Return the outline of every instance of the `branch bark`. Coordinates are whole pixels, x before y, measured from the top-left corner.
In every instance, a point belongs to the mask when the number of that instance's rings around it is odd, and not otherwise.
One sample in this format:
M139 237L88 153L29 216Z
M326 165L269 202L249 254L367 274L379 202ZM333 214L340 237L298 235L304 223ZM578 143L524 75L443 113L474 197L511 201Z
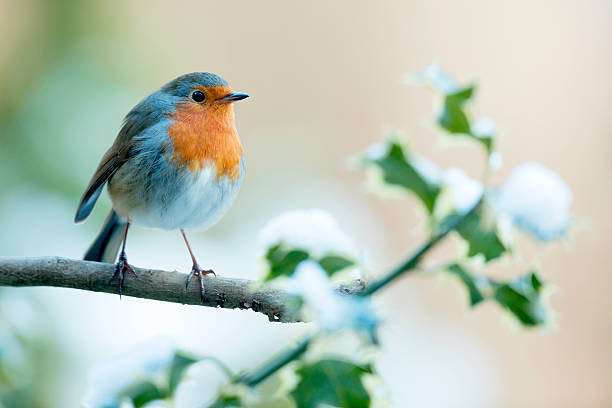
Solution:
M223 277L205 276L205 289L204 302L200 303L199 286L193 282L186 291L185 286L186 274L175 271L165 271L139 268L135 268L136 277L129 273L123 284L123 295L176 303L231 309L249 309L266 315L272 322L297 322L302 320L289 305L287 293L281 290L267 288L255 289L254 281ZM115 265L56 257L20 258L0 257L0 286L46 286L70 288L98 292L118 294L117 282L107 283L114 270ZM361 280L336 288L342 294L355 294L361 291L365 285Z

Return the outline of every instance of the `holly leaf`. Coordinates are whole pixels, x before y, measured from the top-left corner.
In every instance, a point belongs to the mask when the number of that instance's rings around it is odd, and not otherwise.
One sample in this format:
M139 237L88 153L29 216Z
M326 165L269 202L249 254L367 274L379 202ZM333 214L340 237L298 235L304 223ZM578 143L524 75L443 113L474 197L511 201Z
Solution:
M420 76L423 83L431 84L436 89L442 93L444 97L442 109L437 119L438 125L447 132L452 135L464 135L479 141L484 144L488 153L492 153L492 147L494 138L494 134L490 131L482 132L478 126L474 127L465 108L466 104L471 101L475 93L476 85L471 85L460 87L453 78L449 76L436 65L432 65L425 70Z
M536 326L545 323L547 319L546 309L542 301L541 292L544 285L535 272L531 272L512 281L502 282L484 277L475 277L461 265L456 263L450 265L446 268L449 272L458 276L469 291L471 307L485 300L493 300L506 309L524 325L529 326Z
M120 396L129 398L135 408L139 408L152 401L166 398L169 394L166 391L161 389L151 381L147 380L135 383L123 390Z
M322 268L326 271L329 276L331 276L337 272L352 266L356 263L352 260L339 255L328 255L321 258L318 262Z
M541 298L542 282L535 272L532 272L511 282L497 285L494 296L495 300L503 307L507 309L525 325L530 326L536 326L546 322L547 314Z
M447 131L452 134L462 134L471 135L471 129L470 122L463 108L464 104L471 99L475 89L475 86L469 86L454 92L446 94L444 100L443 108L438 118L438 124Z
M440 185L429 180L412 164L403 147L396 141L388 141L389 145L386 153L375 158L368 158L366 155L366 164L372 164L378 167L382 172L384 182L393 185L402 187L414 193L423 203L429 213L432 213L434 208L436 199L440 192Z
M327 404L335 407L366 408L370 406L370 397L362 382L362 375L373 372L369 366L360 366L347 361L332 359L325 359L312 364L303 365L295 372L300 376L300 380L296 387L291 394L298 408L316 408L322 404Z
M133 378L134 382L129 383L117 393L117 402L128 398L136 408L142 407L152 401L168 398L172 396L182 378L185 371L189 366L199 360L184 353L179 351L174 351L172 357L164 365L160 367L160 371L151 372L143 376L139 374L138 378Z
M476 278L463 267L456 263L447 267L447 270L458 277L466 287L469 293L470 299L470 305L472 307L485 300L485 297L479 288Z
M480 206L480 208L473 212L462 222L458 225L456 229L459 234L468 244L468 256L472 257L481 253L484 257L486 262L488 262L499 257L505 253L507 249L501 240L495 222L488 222L492 220L486 219L487 215L485 212L484 206Z
M272 280L276 278L284 276L288 277L292 275L299 264L303 261L310 259L318 263L326 272L330 276L351 266L355 265L355 261L346 256L335 254L326 255L318 259L312 257L307 251L296 248L288 248L285 244L279 243L269 248L265 257L269 268L263 282Z
M465 110L464 106L473 96L475 92L475 86L471 85L456 91L445 94L443 108L438 118L438 124L450 134L459 134L466 135L482 143L490 154L492 147L494 135L489 132L484 133L475 131Z
M173 394L180 381L182 380L184 372L190 366L199 360L180 352L176 352L173 358L170 366L169 377L168 389L170 394Z
M265 258L268 263L269 267L268 273L264 279L265 282L282 276L290 276L294 273L295 269L299 263L309 258L309 254L302 250L287 248L280 243L269 248L266 254Z
M237 396L226 396L220 395L215 402L208 406L208 408L240 408L242 405L241 399Z

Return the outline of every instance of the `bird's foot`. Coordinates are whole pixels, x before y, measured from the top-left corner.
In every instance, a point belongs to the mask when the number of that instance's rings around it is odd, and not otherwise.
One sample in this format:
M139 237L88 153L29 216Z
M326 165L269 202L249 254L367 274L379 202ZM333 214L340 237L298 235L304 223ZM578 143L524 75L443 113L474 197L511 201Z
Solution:
M204 303L204 294L205 292L203 276L205 275L212 274L216 276L216 273L212 270L205 270L201 269L197 263L194 263L191 271L186 281L186 291L190 282L194 276L198 277L200 288L200 293L201 303Z
M108 282L109 286L113 280L117 278L119 283L118 287L120 298L121 298L123 287L123 283L126 271L131 272L136 277L134 270L131 265L128 264L127 259L125 253L121 253L115 267L114 273Z

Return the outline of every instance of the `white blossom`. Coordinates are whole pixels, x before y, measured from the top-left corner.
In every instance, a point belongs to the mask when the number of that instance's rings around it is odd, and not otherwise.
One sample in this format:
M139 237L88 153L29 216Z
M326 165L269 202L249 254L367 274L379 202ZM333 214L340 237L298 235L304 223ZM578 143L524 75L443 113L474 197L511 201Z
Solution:
M352 258L356 251L353 242L340 228L338 223L334 217L326 211L321 209L295 209L281 214L267 223L262 230L259 237L260 245L266 249L281 243L292 248L304 250L314 257L319 258L329 254L346 255Z
M517 166L511 173L508 179L495 193L493 202L497 209L505 213L518 225L542 240L549 240L562 236L570 224L571 218L570 208L573 200L572 192L562 178L556 173L536 162L529 162Z
M288 293L301 296L310 309L314 312L316 320L325 331L333 332L349 328L365 330L371 332L378 321L373 311L369 298L344 295L335 292L325 271L315 261L303 261L298 266L292 277L289 281L287 289Z
M144 343L127 351L123 354L93 367L89 374L88 387L83 400L83 406L89 408L100 408L117 407L122 402L118 400L118 395L126 388L138 380L147 379L153 379L170 366L175 350L174 345L167 339L156 339L155 341Z
M475 180L468 176L464 170L454 167L450 167L444 171L443 178L443 183L449 194L454 208L457 213L462 214L466 213L475 206L482 196L484 189L483 183L479 181Z

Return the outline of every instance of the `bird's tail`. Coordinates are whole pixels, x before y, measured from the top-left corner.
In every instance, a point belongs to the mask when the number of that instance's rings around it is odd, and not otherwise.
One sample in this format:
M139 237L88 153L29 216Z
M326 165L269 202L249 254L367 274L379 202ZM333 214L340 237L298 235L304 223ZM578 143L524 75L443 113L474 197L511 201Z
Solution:
M126 223L120 220L114 210L112 210L106 220L102 229L84 256L84 260L109 263L114 263L121 244L123 239L123 234L125 229Z

